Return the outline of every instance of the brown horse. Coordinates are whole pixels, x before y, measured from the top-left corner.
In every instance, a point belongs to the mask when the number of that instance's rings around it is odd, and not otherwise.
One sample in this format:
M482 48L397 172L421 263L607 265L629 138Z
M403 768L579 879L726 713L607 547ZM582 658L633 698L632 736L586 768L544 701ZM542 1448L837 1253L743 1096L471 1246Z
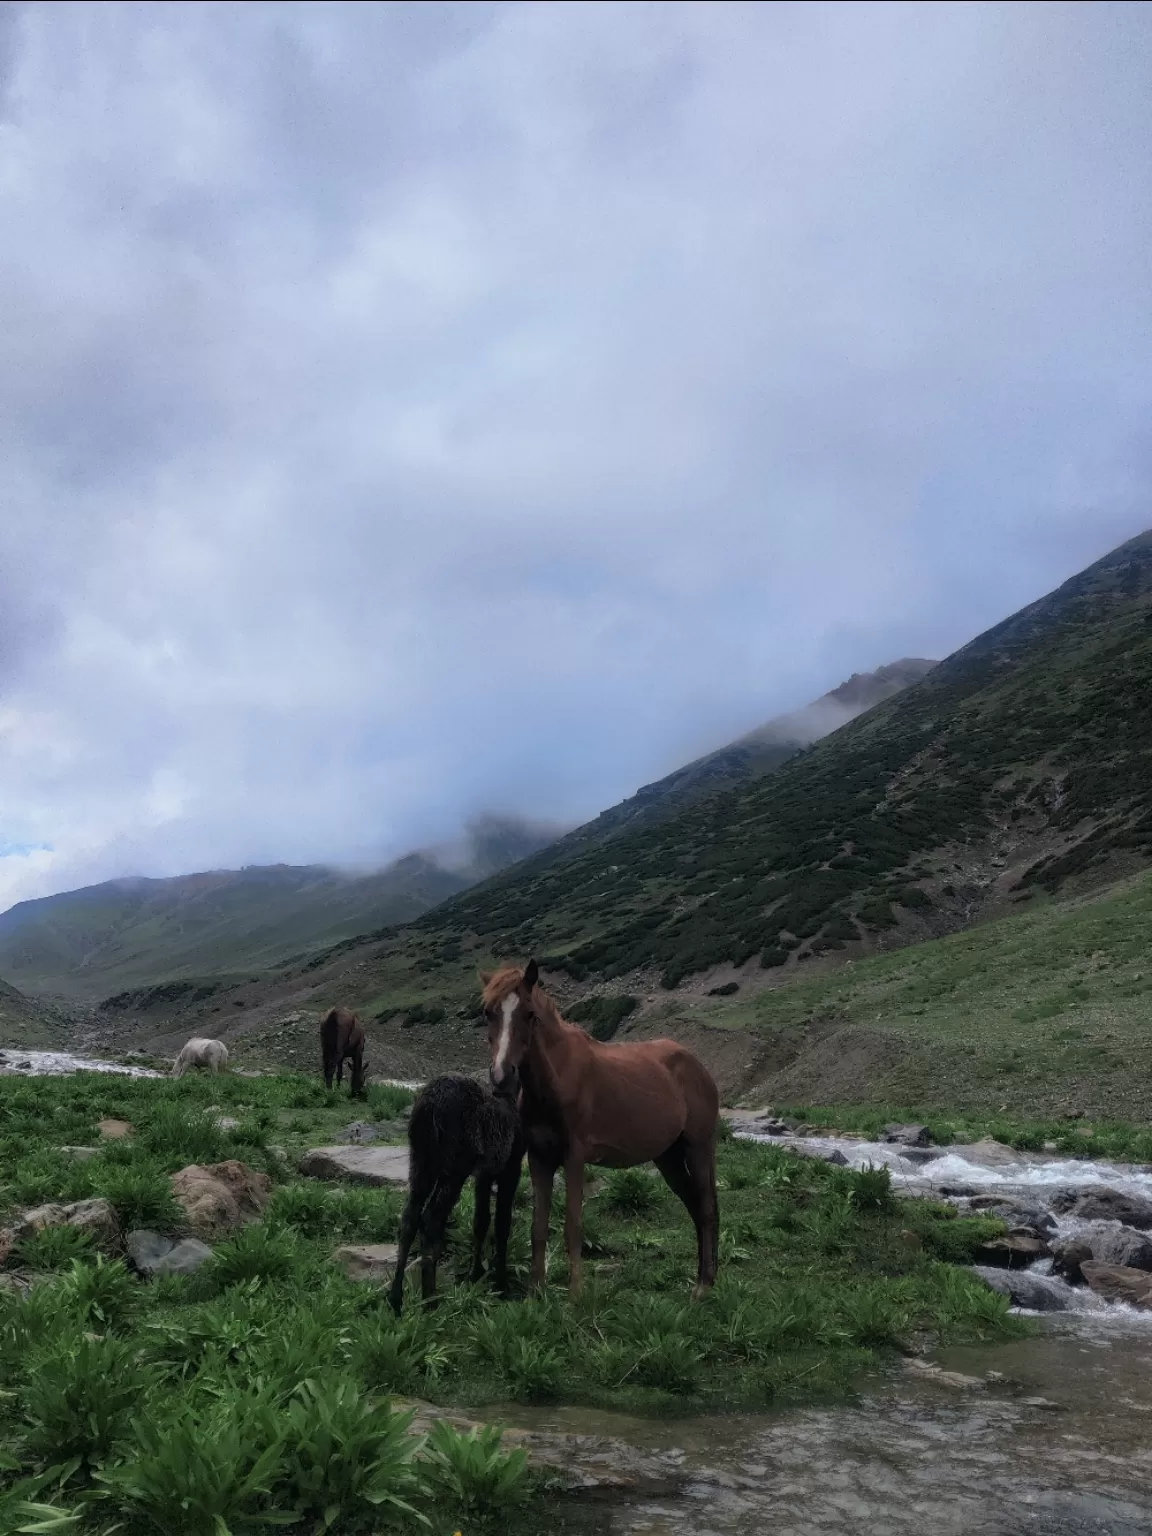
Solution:
M698 1240L697 1297L714 1283L718 1260L718 1207L714 1166L720 1094L711 1075L691 1052L668 1038L623 1045L598 1043L577 1026L567 1023L538 981L538 965L531 959L524 970L512 967L480 975L491 1057L491 1078L497 1090L511 1070L519 1070L522 1087L521 1111L534 1194L531 1277L533 1286L543 1286L553 1184L556 1170L563 1166L566 1186L566 1237L570 1292L577 1294L581 1284L582 1213L585 1166L629 1167L652 1161L693 1218Z
M326 1088L331 1090L334 1076L336 1083L342 1085L344 1060L351 1059L351 1093L354 1097L363 1094L365 1067L364 1055L365 1032L356 1015L343 1007L332 1007L322 1020L320 1026L323 1071Z

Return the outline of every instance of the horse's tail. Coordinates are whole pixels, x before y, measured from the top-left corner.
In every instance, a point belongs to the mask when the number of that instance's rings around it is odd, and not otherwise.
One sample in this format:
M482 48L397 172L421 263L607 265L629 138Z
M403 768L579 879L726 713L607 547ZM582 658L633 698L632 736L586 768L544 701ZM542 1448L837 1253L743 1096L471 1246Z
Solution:
M415 1203L420 1220L441 1179L452 1143L459 1134L459 1128L445 1121L441 1114L438 1094L426 1088L417 1095L410 1113L407 1130L409 1149L409 1181L410 1197ZM434 1089L440 1086L439 1081L429 1086Z

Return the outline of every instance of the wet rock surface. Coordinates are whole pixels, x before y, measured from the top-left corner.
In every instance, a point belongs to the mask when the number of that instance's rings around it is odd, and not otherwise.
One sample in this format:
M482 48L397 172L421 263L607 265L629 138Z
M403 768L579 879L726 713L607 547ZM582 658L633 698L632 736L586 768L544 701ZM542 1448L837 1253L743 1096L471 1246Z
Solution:
M408 1146L359 1147L355 1146L331 1146L311 1149L302 1154L299 1166L305 1176L328 1180L343 1179L373 1185L406 1184L408 1177Z
M1059 1191L1052 1200L1051 1209L1059 1215L1069 1215L1083 1222L1111 1220L1139 1230L1152 1230L1152 1199L1106 1187L1081 1191L1072 1189Z
M1088 1260L1081 1263L1082 1278L1092 1290L1110 1301L1123 1303L1136 1308L1152 1310L1152 1275L1142 1270Z
M933 1138L927 1125L891 1123L885 1126L882 1133L882 1141L889 1144L897 1144L912 1148L926 1148L931 1145Z
M1049 1256L1051 1251L1046 1241L1034 1232L1027 1229L1016 1229L981 1246L976 1256L983 1265L1002 1265L1007 1268L1026 1268L1038 1259Z
M341 1141L353 1144L366 1144L378 1140L380 1133L374 1125L363 1121L356 1121L347 1126L341 1136Z
M398 1255L398 1246L394 1243L359 1245L343 1245L333 1252L332 1259L351 1280L379 1283L390 1282L395 1271Z
M1028 1270L1011 1270L979 1265L973 1267L974 1272L993 1289L1010 1297L1015 1305L1029 1311L1054 1312L1068 1310L1070 1303L1068 1288L1052 1277L1035 1274Z

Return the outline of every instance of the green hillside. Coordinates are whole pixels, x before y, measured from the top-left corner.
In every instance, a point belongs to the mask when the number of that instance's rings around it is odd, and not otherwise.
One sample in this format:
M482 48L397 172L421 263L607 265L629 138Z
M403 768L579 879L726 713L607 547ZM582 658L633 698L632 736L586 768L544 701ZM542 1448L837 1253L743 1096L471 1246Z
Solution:
M73 1021L62 1011L27 996L0 980L0 1047L21 1046L34 1049L64 1046L70 1039Z
M278 865L199 873L170 879L122 879L19 904L0 915L0 972L28 991L89 1000L174 980L263 971L365 931L411 920L438 902L553 841L558 829L531 825L514 818L484 816L472 823L452 862L414 853L373 874L357 875L319 866Z
M595 1005L598 1026L611 1014L624 1036L672 1032L700 1048L731 1095L756 1082L776 1099L922 1102L932 1095L987 1105L993 1097L1022 1114L1079 1100L1136 1114L1147 1085L1143 962L1152 843L1152 535L1142 535L960 650L918 682L803 752L774 773L616 835L604 846L551 848L427 912L413 924L347 942L208 1001L155 999L144 1016L118 1018L119 1039L174 1040L205 1022L257 1059L310 1054L320 1008L344 1000L370 1020L376 1069L402 1076L448 1065L480 1065L482 1044L472 1026L476 965L536 953L564 1007L590 995L638 1000ZM1107 961L1108 979L1085 980L1111 951L1109 933L1127 948Z
M1152 949L1152 875L1143 873L1089 897L1042 898L1024 910L941 939L865 959L740 999L672 999L649 1018L649 1028L715 1032L714 1048L731 1033L748 1037L741 1061L741 1091L762 1102L833 1104L879 1102L918 1110L1003 1111L1019 1117L1106 1116L1146 1124L1152 1089Z
M539 863L559 863L628 829L651 828L673 813L714 794L771 773L815 741L923 678L937 663L921 658L905 658L868 673L855 674L840 686L795 712L776 717L731 743L677 769L559 839Z
M1071 877L1103 878L1147 862L1152 850L1152 535L1146 533L961 649L920 681L791 760L774 774L700 802L654 825L621 832L609 846L532 859L433 910L395 941L449 961L463 943L486 952L547 954L552 969L609 978L656 967L666 988L723 963L784 973L826 952L880 947L962 928L983 912L1063 886Z
M0 972L29 990L91 1001L122 993L131 1006L141 992L169 983L265 971L353 937L411 921L445 899L549 846L561 862L585 844L604 841L629 825L647 825L713 791L771 771L817 737L923 676L933 662L905 659L853 678L806 708L768 722L744 738L685 766L557 842L558 828L530 824L518 818L487 815L474 818L455 857L414 854L375 874L354 876L323 867L283 865L208 872L169 879L122 879L19 904L0 916Z

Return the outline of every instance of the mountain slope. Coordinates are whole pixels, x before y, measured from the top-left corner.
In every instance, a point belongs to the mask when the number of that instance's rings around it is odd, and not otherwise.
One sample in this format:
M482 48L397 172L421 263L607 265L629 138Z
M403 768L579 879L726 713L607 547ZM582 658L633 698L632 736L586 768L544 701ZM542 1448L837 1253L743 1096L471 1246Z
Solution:
M451 956L463 940L488 953L548 952L553 966L608 977L657 966L667 987L724 962L741 967L754 959L774 971L847 944L877 945L951 931L1001 903L1084 876L1096 879L1147 863L1152 852L1152 536L1145 533L961 649L922 679L760 780L702 801L651 827L622 831L607 850L594 847L561 861L546 853L445 903L393 942Z
M481 1063L482 1039L472 1027L478 965L537 953L564 1006L591 990L639 997L627 1034L672 1033L699 1048L730 1091L755 1076L777 1094L857 1100L883 1092L927 1096L937 1055L959 1074L967 1052L974 1063L964 1093L1008 1103L1040 1088L1029 1064L1013 1055L1035 1001L1037 1025L1066 1009L1080 1029L1088 971L1103 965L1099 920L1084 926L1076 958L1046 952L1072 930L1043 918L1052 893L1073 904L1114 879L1148 872L1152 851L1152 533L1130 542L940 663L922 681L855 720L771 774L559 860L552 848L444 903L408 927L351 942L227 995L110 1022L114 1033L169 1049L197 1028L227 1035L241 1058L305 1063L315 1054L315 1019L334 1000L354 1005L369 1023L375 1071L401 1076ZM1050 1075L1053 1109L1108 1058L1112 1013L1106 1007L1085 1035L1087 1056L1063 1051L1074 1038L1032 1033L1061 1057ZM1136 962L1148 886L1125 926L1125 962L1114 998L1135 997L1144 973ZM868 953L953 933L979 922L972 934L868 959ZM1039 984L1060 969L1068 996L1048 997ZM705 996L718 981L740 988L730 1001ZM900 1027L871 1036L867 1026L895 1013ZM1116 1056L1118 1080L1133 1071L1131 1051ZM996 986L980 991L985 966L995 966ZM1013 983L1015 945L1024 986ZM981 922L1014 911L1022 921ZM966 982L952 962L965 955Z
M22 1046L27 1048L60 1047L71 1039L72 1021L63 1011L24 995L4 981L0 981L0 1047Z
M560 861L575 850L601 843L625 829L650 825L706 796L772 772L805 747L921 679L937 663L919 658L905 658L868 673L858 674L804 708L773 719L731 743L681 767L556 841L549 854L548 862Z
M484 817L471 828L455 869L416 853L370 875L353 875L317 866L271 866L201 873L169 879L123 879L22 903L0 915L0 972L27 989L89 999L166 980L262 970L373 928L409 921L440 901L537 849L555 836L555 829L534 828L508 819Z

